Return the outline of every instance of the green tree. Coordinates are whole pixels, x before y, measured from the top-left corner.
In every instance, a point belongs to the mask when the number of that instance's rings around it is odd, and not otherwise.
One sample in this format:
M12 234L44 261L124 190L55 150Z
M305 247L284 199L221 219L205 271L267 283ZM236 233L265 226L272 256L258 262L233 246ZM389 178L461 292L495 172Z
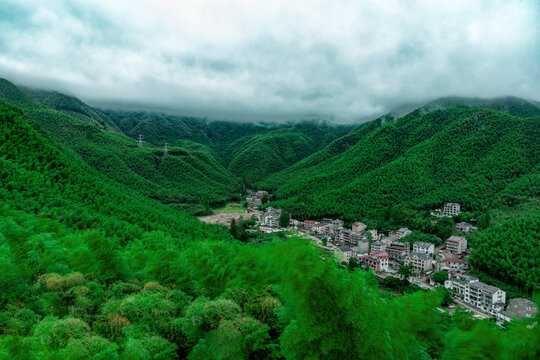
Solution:
M234 238L238 238L238 235L239 231L238 227L236 223L236 220L233 218L231 222L230 229L230 233Z
M406 280L411 276L413 271L413 267L412 264L408 264L410 265L401 265L398 270L398 274L399 274Z
M289 226L290 222L290 215L287 211L283 210L282 210L280 215L279 222L278 221L279 226L284 228Z
M444 284L445 281L448 280L448 273L445 271L438 271L433 274L433 278L435 282L437 282L441 284Z
M487 211L478 217L478 228L483 230L488 228L490 225L491 219L491 215L489 211Z

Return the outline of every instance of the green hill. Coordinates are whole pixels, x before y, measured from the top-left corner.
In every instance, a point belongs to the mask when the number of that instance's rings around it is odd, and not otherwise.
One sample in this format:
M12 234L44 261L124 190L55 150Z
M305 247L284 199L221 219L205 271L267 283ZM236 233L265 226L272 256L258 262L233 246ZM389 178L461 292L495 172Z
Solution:
M465 210L506 207L536 199L540 196L540 142L540 117L527 118L517 117L494 111L464 107L448 107L427 113L421 108L399 119L382 124L381 118L365 125L346 137L336 140L326 148L314 154L288 169L276 174L261 182L261 186L274 190L278 200L276 205L288 208L298 217L346 216L350 218L370 216L383 207L406 205L415 209L426 210L435 208L448 201L460 202Z
M105 115L87 105L77 98L54 91L48 91L35 89L23 88L22 90L36 101L47 107L57 110L72 116L82 121L96 126L102 129L107 130L120 132L119 128Z
M163 149L147 143L142 149L137 147L137 142L113 129L115 125L105 126L96 123L97 119L106 117L81 104L79 100L54 93L38 92L28 92L48 104L54 104L60 111L35 101L27 94L5 80L0 80L0 99L21 108L32 122L46 133L49 138L75 154L98 171L142 194L181 209L194 213L205 213L209 205L218 205L236 197L240 188L238 180L215 159L211 151L203 146L194 147L189 142L183 141L181 146L171 146L168 157L163 157Z
M322 120L307 120L280 124L274 123L256 123L225 121L216 121L161 113L112 110L101 110L126 134L135 139L140 135L147 141L155 145L160 145L166 142L170 144L180 145L186 140L191 140L208 146L223 165L247 184L251 184L264 178L270 174L288 167L300 160L320 149L335 139L347 133L353 129L354 125L334 125Z
M223 227L202 224L197 219L153 200L91 167L75 152L50 140L47 133L36 130L26 111L0 102L0 329L0 358L5 359L321 359L447 359L486 356L503 359L533 359L538 357L539 316L518 322L503 331L489 320L479 321L457 308L454 315L438 311L443 293L419 291L401 296L379 291L374 276L369 272L340 268L332 261L321 261L321 254L306 241L295 239L269 241L258 244L242 243L233 239ZM185 146L195 152L203 145L191 143ZM95 125L84 124L84 129L97 129Z

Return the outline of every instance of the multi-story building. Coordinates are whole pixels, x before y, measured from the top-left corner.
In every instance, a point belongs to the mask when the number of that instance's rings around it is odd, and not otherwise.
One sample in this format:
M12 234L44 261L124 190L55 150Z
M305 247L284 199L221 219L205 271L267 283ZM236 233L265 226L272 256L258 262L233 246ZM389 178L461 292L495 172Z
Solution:
M339 257L340 260L344 262L349 262L352 256L353 256L353 252L351 248L351 247L343 245L337 247L337 253Z
M433 260L431 255L427 253L420 253L415 252L408 254L405 258L405 265L412 264L413 270L414 273L419 274L423 272L429 271L433 269Z
M445 262L449 272L459 272L464 271L468 269L468 265L466 261L462 259L457 258L453 258L449 257L451 258L446 258Z
M361 222L357 222L359 221L352 223L352 230L355 232L359 233L364 231L367 229L367 225Z
M326 225L321 223L316 223L318 224L314 224L311 229L313 232L314 233L318 235L324 235Z
M389 258L392 260L402 260L409 252L410 246L408 242L402 242L394 241L386 248L386 252L389 254Z
M334 219L336 220L332 220L332 224L337 228L335 229L338 229L343 227L344 221L343 221L339 219Z
M394 237L398 239L400 239L412 233L412 231L407 228L401 228L398 230L389 232L389 235Z
M309 230L311 230L316 223L317 225L317 222L315 221L309 220L305 220L304 223L304 229Z
M448 216L450 217L454 215L458 215L460 212L460 204L458 203L447 203L443 206L442 215L444 216Z
M450 236L447 240L447 242L446 246L447 250L454 254L461 255L467 248L467 240L463 237L454 236Z
M371 229L373 230L367 230L366 235L369 233L373 241L377 241L380 240L381 236L378 234L377 230Z
M479 281L469 283L469 291L465 291L464 301L475 306L492 315L495 315L499 311L504 309L506 297L506 293L497 287L485 284Z
M381 241L376 241L371 244L371 249L370 249L372 253L377 253L386 251L388 245L385 243Z
M506 293L500 289L496 287L482 283L476 278L471 276L458 274L453 274L450 283L450 288L465 302L480 309L489 314L494 315L505 308L504 307L506 297Z
M425 242L415 242L413 245L413 252L422 253L433 254L434 252L434 244Z
M466 275L457 274L453 274L451 277L450 285L450 289L454 291L458 296L458 297L463 298L466 290L470 284L470 283L474 282L479 281L478 278L472 276Z
M368 267L376 271L387 271L389 266L389 256L385 251L380 253L374 253L366 255L359 257L360 264L366 267Z

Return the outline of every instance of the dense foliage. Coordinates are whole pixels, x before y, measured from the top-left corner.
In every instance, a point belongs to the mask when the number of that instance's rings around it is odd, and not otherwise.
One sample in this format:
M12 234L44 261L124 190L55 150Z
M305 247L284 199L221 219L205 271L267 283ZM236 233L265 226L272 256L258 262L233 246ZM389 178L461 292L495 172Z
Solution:
M323 120L307 120L282 124L266 123L254 123L223 121L213 121L176 115L146 112L140 112L113 110L103 110L127 135L136 138L141 134L150 142L156 145L166 142L177 145L181 145L185 139L195 141L208 146L231 172L242 179L246 184L250 185L277 171L284 169L320 149L332 141L353 129L352 125L333 125Z
M507 330L500 329L489 320L479 321L458 310L453 316L435 309L445 301L445 294L420 291L400 296L380 292L371 272L342 269L329 259L323 261L318 251L302 239L277 240L254 244L235 241L223 227L200 223L197 219L151 199L89 166L76 153L51 142L48 133L37 132L20 109L0 104L0 359L358 359L472 359L476 358L533 359L540 357L540 317L516 322ZM91 137L94 124L84 128Z
M223 167L215 158L210 150L205 146L184 140L179 146L169 146L169 155L164 158L163 143L158 148L146 142L142 149L137 146L137 142L114 130L112 126L101 126L91 115L99 116L86 106L81 110L82 105L78 100L54 93L32 91L28 93L48 105L54 105L57 110L36 102L26 94L7 81L0 79L0 99L24 109L26 115L55 142L75 153L88 164L100 172L142 194L174 207L193 212L207 212L206 208L212 205L222 204L228 200L237 197L240 190L239 180ZM101 113L101 118L107 117ZM63 101L58 103L57 98Z
M540 118L527 118L515 117L499 112L458 107L451 107L426 113L420 109L400 119L384 123L379 119L345 138L357 141L341 153L328 150L345 141L341 138L322 151L314 154L285 170L269 177L260 184L272 190L278 200L275 205L289 209L295 218L351 216L358 218L373 216L381 208L392 205L406 205L413 209L425 211L436 208L449 201L462 203L462 210L475 210L491 208L510 208L535 201L540 195Z
M470 258L470 262L476 269L484 272L506 283L517 286L523 292L530 293L534 285L540 283L540 211L535 214L525 218L520 218L497 225L485 231L468 238L474 250Z

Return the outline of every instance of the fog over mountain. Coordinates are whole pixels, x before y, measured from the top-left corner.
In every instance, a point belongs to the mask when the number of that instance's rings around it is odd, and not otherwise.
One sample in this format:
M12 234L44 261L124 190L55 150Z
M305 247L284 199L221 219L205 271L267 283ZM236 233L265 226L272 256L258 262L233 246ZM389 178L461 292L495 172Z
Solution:
M25 86L48 88L70 93L93 105L158 109L211 117L265 120L275 120L307 116L321 116L343 121L363 119L383 113L404 104L417 103L444 96L492 97L510 95L540 100L540 6L537 1L344 1L339 3L327 1L202 1L190 2L141 0L121 1L61 1L0 0L0 76Z

